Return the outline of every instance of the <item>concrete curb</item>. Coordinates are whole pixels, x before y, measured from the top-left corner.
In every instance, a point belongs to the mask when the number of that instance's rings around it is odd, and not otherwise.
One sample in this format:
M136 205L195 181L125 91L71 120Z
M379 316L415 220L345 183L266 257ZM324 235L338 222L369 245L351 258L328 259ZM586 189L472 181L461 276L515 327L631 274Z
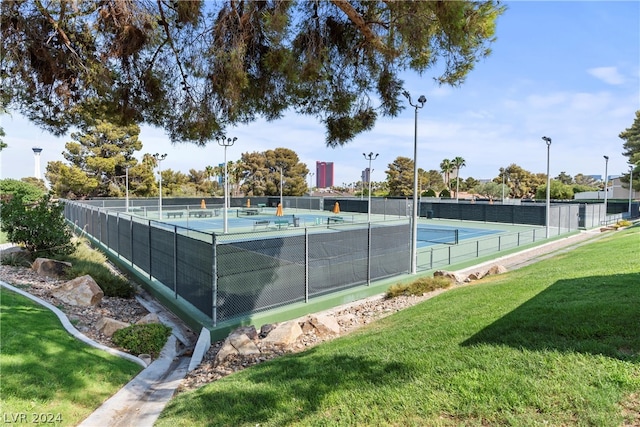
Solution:
M31 294L4 282L0 280L0 286L17 293L43 306L53 312L57 316L68 333L75 337L77 339L91 346L99 349L111 354L131 361L145 368L148 366L146 362L139 358L130 354L111 348L92 340L84 335L73 326L65 314L57 308L49 303Z

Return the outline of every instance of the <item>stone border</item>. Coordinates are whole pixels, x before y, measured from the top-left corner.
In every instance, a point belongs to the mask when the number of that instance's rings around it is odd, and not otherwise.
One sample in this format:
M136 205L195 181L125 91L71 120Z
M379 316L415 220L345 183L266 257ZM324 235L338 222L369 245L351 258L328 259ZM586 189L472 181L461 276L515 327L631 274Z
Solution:
M17 293L39 304L53 312L57 316L68 333L77 339L91 346L104 351L108 353L131 361L145 368L148 366L145 361L137 357L127 353L108 347L93 340L84 335L75 328L64 313L54 306L47 302L27 292L1 281L0 282L0 286Z

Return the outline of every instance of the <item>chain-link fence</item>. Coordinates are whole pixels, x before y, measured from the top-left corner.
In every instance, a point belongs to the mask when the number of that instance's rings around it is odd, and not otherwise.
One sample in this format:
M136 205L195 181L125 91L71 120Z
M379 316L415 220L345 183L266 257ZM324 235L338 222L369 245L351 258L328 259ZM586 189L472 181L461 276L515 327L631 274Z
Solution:
M209 318L213 326L239 317L294 303L307 302L312 298L410 272L411 200L377 200L372 206L374 214L383 215L385 221L359 223L355 222L335 223L328 221L307 225L226 234L200 231L126 212L114 203L65 201L65 216L69 222L113 253L132 269L146 276L151 285L159 287L189 309L194 308ZM418 271L438 268L536 242L545 238L540 225L544 224L544 205L526 206L467 204L448 204L422 203L420 207L421 221L428 222L428 210L436 210L439 216L465 220L536 224L528 230L488 236L444 245L430 245L418 249ZM598 210L575 205L551 206L550 227L554 236L578 229L579 221L585 220L586 225L597 223ZM288 206L314 206L318 211L330 210L337 200L344 211L367 212L361 200L326 199L321 204L317 198L304 198L295 204L290 198ZM135 206L152 210L155 205L152 201L146 205L139 203ZM276 202L277 198L266 198L255 204ZM162 209L171 213L172 204Z

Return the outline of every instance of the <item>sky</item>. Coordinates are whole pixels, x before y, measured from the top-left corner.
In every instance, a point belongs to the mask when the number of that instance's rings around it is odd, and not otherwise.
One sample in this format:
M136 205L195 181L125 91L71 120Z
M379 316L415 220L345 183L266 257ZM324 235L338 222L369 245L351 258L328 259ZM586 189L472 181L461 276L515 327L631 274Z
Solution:
M439 170L442 160L462 157L467 165L460 170L461 178L491 179L498 176L500 168L515 164L533 173L546 173L548 153L550 175L554 177L563 172L573 176L577 174L618 176L629 171L628 158L623 156L623 140L617 135L631 126L640 107L640 1L506 1L507 10L497 21L497 40L492 46L492 55L479 62L460 87L439 86L434 83L435 71L403 73L404 85L415 101L423 94L428 101L417 113L417 165L424 170ZM372 163L372 181L385 181L387 167L399 156L414 158L415 109L408 105L396 118L380 118L372 131L361 134L344 147L326 148L324 127L312 117L290 114L275 122L258 121L226 130L228 137L237 137L235 144L226 151L227 161L237 161L244 152L260 152L281 147L295 151L313 174L317 161L334 162L334 186L348 185L359 181L369 162L362 153L380 154ZM0 116L8 146L1 154L0 178L20 178L35 175L34 147L41 147L40 168L44 178L47 161L64 160L62 155L69 136L58 138L41 130L16 113ZM144 148L136 157L140 159L144 153L167 153L161 168L187 173L191 169L201 170L224 162L224 149L213 140L206 148L187 143L172 144L162 129L143 126L140 136ZM542 135L553 139L549 148L542 139ZM306 178L315 185L315 176Z

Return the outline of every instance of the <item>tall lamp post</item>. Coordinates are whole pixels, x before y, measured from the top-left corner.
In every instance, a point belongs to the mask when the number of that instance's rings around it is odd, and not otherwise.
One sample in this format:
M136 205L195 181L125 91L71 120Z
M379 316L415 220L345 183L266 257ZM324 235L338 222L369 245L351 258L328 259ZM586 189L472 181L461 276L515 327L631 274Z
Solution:
M629 218L631 218L632 206L632 202L633 182L633 172L634 166L632 163L630 166L629 192L629 203L628 208Z
M283 209L284 208L283 203L283 168L281 165L280 168L280 205Z
M161 155L159 153L155 153L153 156L158 164L159 184L159 218L162 219L162 182L161 167L161 163L165 158L166 160L167 155L166 153Z
M547 146L547 174L546 197L546 213L545 215L546 233L547 240L550 236L550 146L552 141L550 137L543 136L542 138L545 142Z
M372 221L370 217L371 213L371 173L372 171L371 166L371 162L377 158L379 154L377 153L374 155L373 151L368 154L362 153L366 160L367 158L369 163L368 174L368 222Z
M313 187L312 183L313 179L313 176L316 174L312 172L310 173L309 174L309 186L310 194L313 192L311 191Z
M608 224L607 223L607 210L608 188L608 163L609 157L605 155L606 156L603 156L605 160L605 174L604 195L604 225Z
M215 137L218 144L224 148L224 192L223 225L223 232L226 233L228 232L228 209L229 205L228 192L228 176L227 153L227 147L233 146L238 137L228 138L222 135L220 135Z
M418 103L413 105L409 92L405 90L403 94L407 99L410 105L415 108L414 131L414 153L413 157L414 165L413 200L411 247L411 274L416 274L417 270L417 230L418 208L418 178L417 155L417 141L418 119L418 109L423 107L427 100L425 96L421 95L418 99Z
M506 169L503 169L502 174L502 204L504 204L505 194L505 188L506 184L505 181L505 177L509 175L506 173Z

